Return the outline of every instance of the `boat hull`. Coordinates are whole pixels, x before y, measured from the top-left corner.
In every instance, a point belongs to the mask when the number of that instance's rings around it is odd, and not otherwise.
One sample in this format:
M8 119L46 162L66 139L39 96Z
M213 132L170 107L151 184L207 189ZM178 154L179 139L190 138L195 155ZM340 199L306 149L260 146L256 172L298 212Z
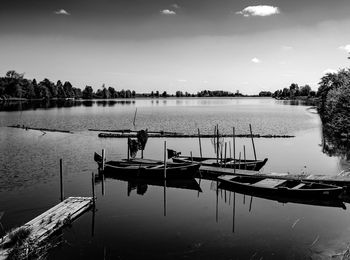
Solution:
M173 162L180 163L185 163L183 162L191 163L189 162L198 163L207 166L221 167L240 169L245 170L258 171L265 165L268 159L266 158L263 160L243 160L239 161L239 160L228 159L224 160L221 162L217 162L217 158L208 158L194 157L180 156L178 157L174 157L172 158Z
M343 188L336 186L332 185L320 184L298 181L293 181L299 185L304 184L304 189L295 189L282 186L283 187L264 187L260 186L252 185L248 183L241 183L239 179L247 177L238 176L231 179L233 180L226 180L219 177L219 181L225 186L236 190L242 192L247 192L256 194L258 196L262 196L271 195L276 197L301 198L307 199L314 198L339 198L343 192Z
M165 173L163 165L141 164L128 164L128 166L122 165L118 162L118 163L111 161L105 163L104 172L110 174L116 173L119 174L124 174L128 176L138 177L143 178L147 178L164 179ZM197 173L199 169L199 164L180 164L178 165L171 165L171 167L167 167L166 172L166 179L177 179L190 178L194 178Z

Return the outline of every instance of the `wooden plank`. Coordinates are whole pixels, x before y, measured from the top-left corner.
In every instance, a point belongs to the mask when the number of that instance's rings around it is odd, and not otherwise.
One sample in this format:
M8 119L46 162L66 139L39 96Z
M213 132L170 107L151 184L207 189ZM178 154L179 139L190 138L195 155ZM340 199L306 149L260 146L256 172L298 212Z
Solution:
M34 242L34 246L39 246L40 243L46 239L55 232L74 220L81 214L92 206L93 202L93 199L89 197L70 197L65 200L41 214L32 220L28 222L21 227L15 229L12 233L21 228L27 228L31 230L29 237ZM3 249L2 246L9 242L9 233L1 239L0 248L0 260L6 259L11 249Z
M293 189L293 190L302 188L302 187L306 185L303 183L301 183L299 184L291 189Z
M201 165L199 169L201 171L208 172L214 175L245 175L249 176L254 175L259 175L260 177L260 172L247 170L238 169L234 170L233 168L224 168L212 166Z
M274 179L264 179L256 183L252 184L253 186L262 187L270 188L274 188L286 182L286 180Z

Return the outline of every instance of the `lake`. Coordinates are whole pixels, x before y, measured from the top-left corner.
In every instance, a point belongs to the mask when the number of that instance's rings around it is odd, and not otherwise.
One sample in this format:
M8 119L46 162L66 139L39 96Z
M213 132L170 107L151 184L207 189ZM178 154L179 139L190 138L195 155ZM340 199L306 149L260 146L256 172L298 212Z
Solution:
M77 101L55 102L44 104L13 103L0 106L0 141L1 145L0 162L0 213L4 212L0 227L1 236L6 231L28 221L59 202L59 159L63 158L64 184L65 196L91 196L91 173L97 173L97 166L93 159L94 152L106 149L107 159L125 158L127 153L127 139L100 139L97 132L88 131L89 128L108 129L140 129L172 131L193 134L199 128L202 133L213 133L216 124L222 133L232 133L232 127L236 128L236 134L249 134L249 123L256 134L294 135L294 138L254 138L258 158L269 158L262 172L287 172L296 174L305 173L333 175L349 168L349 162L340 157L331 157L323 153L321 123L319 117L311 107L267 98L167 98L102 101ZM149 184L106 178L103 186L100 180L96 183L97 199L95 212L89 211L63 231L63 243L49 252L48 259L138 259L142 258L163 259L193 258L206 259L322 259L333 256L346 249L350 240L350 211L343 208L300 204L290 202L286 203L249 196L218 189L216 182L196 178L194 183L168 183L165 190L161 183ZM199 155L198 138L149 138L144 154L146 158L163 159L163 142L167 140L167 147L188 154ZM16 125L71 130L72 134L8 128L7 125ZM236 138L237 155L245 145L248 159L253 159L252 143L250 138ZM203 155L215 157L215 150L211 138L202 139ZM228 143L233 138L225 138ZM136 109L135 127L133 124Z

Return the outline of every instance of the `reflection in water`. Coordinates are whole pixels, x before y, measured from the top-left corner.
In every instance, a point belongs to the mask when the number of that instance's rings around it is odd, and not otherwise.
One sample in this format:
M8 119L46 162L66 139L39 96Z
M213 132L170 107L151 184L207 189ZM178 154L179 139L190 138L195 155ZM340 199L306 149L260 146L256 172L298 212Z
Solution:
M91 107L95 105L103 107L112 107L116 105L134 105L136 100L86 100L58 99L56 100L33 101L27 100L29 101L10 101L0 102L0 111L20 111L31 110L42 109L63 108L78 107L82 106L87 107Z
M112 173L114 174L104 174L100 174L96 176L96 182L100 182L103 183L104 178L114 179L117 180L127 182L127 193L129 197L134 189L137 195L144 195L147 191L149 186L158 186L162 187L166 185L167 188L171 188L182 189L192 190L202 192L200 186L194 178L190 179L168 179L165 184L164 179L154 179L138 177L129 177L124 174Z
M331 129L327 129L327 127L323 126L322 129L323 136L323 140L322 144L323 152L330 156L337 156L348 161L350 161L350 141L349 136L339 137L338 137L334 135L332 130Z

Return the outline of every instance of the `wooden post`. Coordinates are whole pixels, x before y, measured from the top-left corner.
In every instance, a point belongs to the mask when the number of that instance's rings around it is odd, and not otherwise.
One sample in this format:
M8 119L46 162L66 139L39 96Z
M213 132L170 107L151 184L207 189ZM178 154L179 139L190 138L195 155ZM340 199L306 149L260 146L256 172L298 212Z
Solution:
M129 151L130 147L129 149L130 142L130 138L128 138L127 141L127 159L129 162L129 153L130 155Z
M216 128L217 132L216 134L217 136L217 163L219 160L219 134L218 123Z
M193 163L193 161L192 150L190 153L191 159L191 163Z
M256 161L257 160L255 146L253 136L251 124L249 124L251 137L252 143L254 153L254 157Z
M166 141L164 141L164 179L166 179L166 155L167 151L166 146Z
M105 166L105 149L102 149L102 164L101 168L102 166L102 172L104 170Z
M95 176L93 172L92 173L92 191L93 203L95 206Z
M238 169L240 169L241 161L241 152L239 152L239 162Z
M223 147L221 144L220 149L220 165L222 168L223 158Z
M198 134L199 142L200 154L201 160L202 158L202 152L201 139L200 134L200 130L198 127Z
M231 145L231 141L229 141L229 152L230 156L229 157L231 161L232 155L232 150Z
M234 166L234 174L236 171L236 163L235 148L235 127L233 127L233 152Z
M225 142L225 146L224 157L224 167L226 167L226 163L227 149L227 142Z
M64 199L64 195L63 180L63 170L62 163L62 159L60 159L60 200L63 201Z
M245 145L243 145L244 155L244 156L245 169L247 169L246 155L246 152Z

